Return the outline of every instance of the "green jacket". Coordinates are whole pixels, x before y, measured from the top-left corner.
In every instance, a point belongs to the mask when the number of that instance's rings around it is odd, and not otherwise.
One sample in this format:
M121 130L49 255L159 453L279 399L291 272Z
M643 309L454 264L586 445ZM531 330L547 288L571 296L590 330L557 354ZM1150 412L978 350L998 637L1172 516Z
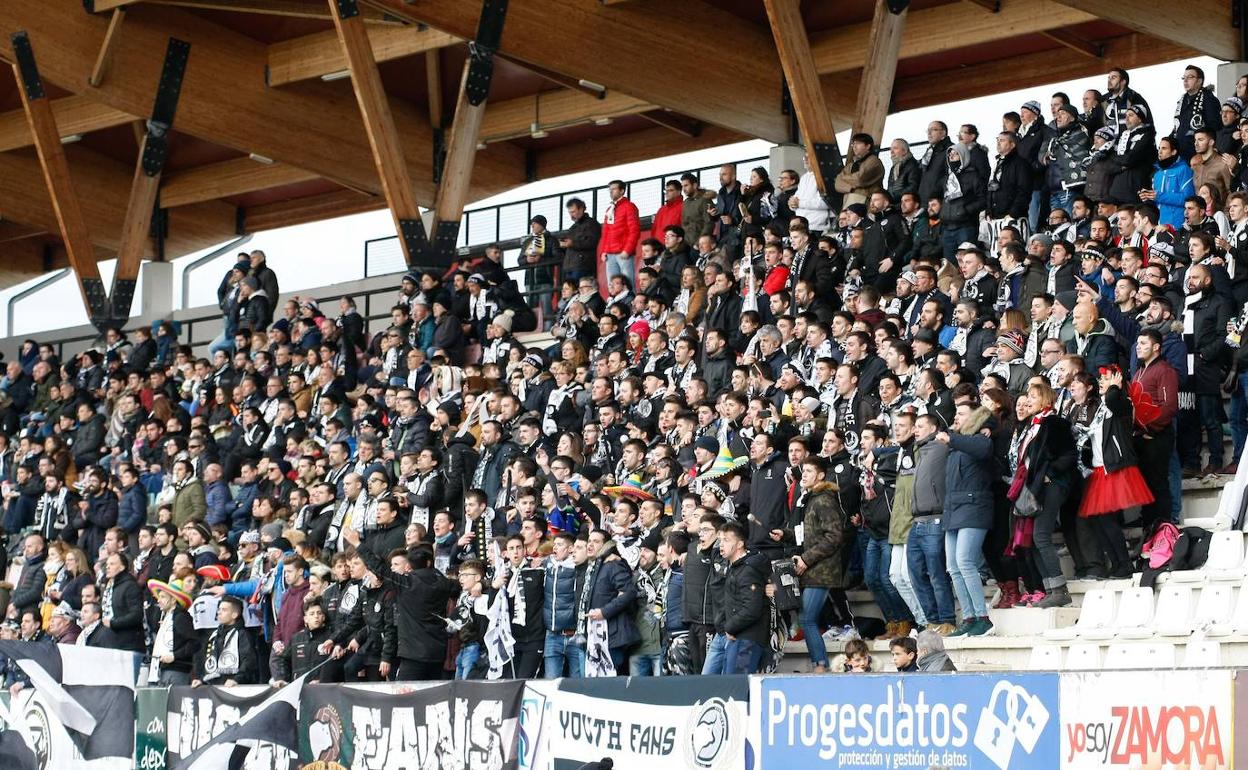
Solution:
M192 478L180 489L175 494L173 502L173 520L176 527L180 529L190 520L203 521L207 512L206 498L202 482L197 478Z
M815 487L806 503L803 521L803 544L800 556L807 568L801 579L803 587L844 588L844 579L841 554L846 527L846 517L841 508L837 493L838 488L835 484L824 482Z
M901 447L895 494L890 522L888 542L892 545L905 545L913 522L913 495L915 479L914 441L909 447Z

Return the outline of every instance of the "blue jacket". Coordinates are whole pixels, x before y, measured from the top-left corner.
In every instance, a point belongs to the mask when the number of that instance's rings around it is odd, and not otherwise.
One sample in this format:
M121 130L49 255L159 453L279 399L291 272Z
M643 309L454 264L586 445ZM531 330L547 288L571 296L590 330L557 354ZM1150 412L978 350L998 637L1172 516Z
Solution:
M1183 207L1185 198L1195 194L1193 173L1188 163L1181 158L1176 158L1175 162L1168 168L1157 167L1153 176L1153 188L1156 193L1156 202L1159 208L1161 225L1169 225L1177 231L1183 226Z
M239 536L250 528L252 520L252 510L253 504L258 495L257 486L255 482L241 485L235 498L233 507L230 512L230 531L229 535L231 542L236 543Z
M284 563L279 561L276 567L276 574L273 580L272 593L261 591L259 599L263 608L264 624L263 628L266 639L271 639L277 616L280 611L286 588L283 571ZM238 597L245 603L252 597L261 586L259 580L248 580L239 582L225 583L224 587L226 595ZM265 558L263 554L256 558Z
M553 557L548 557L543 565L545 576L544 584L543 621L546 630L556 633L576 629L576 589L577 569L574 567L560 566Z
M601 609L608 626L608 641L611 649L631 647L640 640L640 635L635 625L633 613L637 596L637 589L630 569L621 558L607 560L612 555L619 556L614 541L605 544L598 554L594 574L588 577L583 590L590 592L586 606L588 610Z
M223 481L219 479L205 486L205 492L207 512L205 517L206 523L210 527L218 524L231 522L231 513L233 509L233 501L230 495L228 485Z
M118 519L117 525L128 533L135 533L147 520L147 495L142 485L137 483L123 491L119 502Z
M994 512L993 439L978 432L992 415L989 411L981 407L967 417L967 423L960 432L949 432L949 452L946 464L944 512L941 529L948 531L967 528L988 529L992 528Z

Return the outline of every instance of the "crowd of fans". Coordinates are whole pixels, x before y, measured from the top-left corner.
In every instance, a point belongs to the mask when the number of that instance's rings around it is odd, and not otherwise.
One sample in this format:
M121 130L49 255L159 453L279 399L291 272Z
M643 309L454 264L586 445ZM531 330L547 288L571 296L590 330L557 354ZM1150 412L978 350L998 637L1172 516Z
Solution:
M110 332L98 347L61 362L52 347L28 340L0 383L0 459L4 526L16 571L4 634L25 639L121 648L145 655L152 684L283 682L312 670L321 681L774 671L786 638L804 638L814 670L867 670L873 664L859 638L890 638L897 668L949 668L940 637L991 632L985 580L996 581L994 608L1067 606L1067 579L1123 577L1134 569L1122 511L1139 507L1145 537L1178 520L1181 478L1234 471L1248 433L1248 367L1238 345L1248 312L1247 77L1222 101L1190 66L1169 132L1119 68L1075 103L1063 93L1008 113L986 149L975 126L932 122L921 154L893 140L886 171L873 137L858 133L826 197L810 172L754 170L744 186L725 165L717 191L703 191L693 173L671 181L647 232L619 181L599 223L574 199L565 232L534 216L516 268L504 268L499 247L449 271L405 274L388 324L371 330L347 296L330 312L299 296L278 306L278 281L261 252L245 253L219 286L224 328L204 359L177 341L176 324ZM846 590L866 586L884 619L854 617ZM543 327L555 341L525 348L515 335ZM829 666L828 642L848 642L843 666ZM1064 574L1054 533L1061 532L1076 574ZM6 686L24 686L20 669L6 666ZM1232 442L1223 448L1228 399Z

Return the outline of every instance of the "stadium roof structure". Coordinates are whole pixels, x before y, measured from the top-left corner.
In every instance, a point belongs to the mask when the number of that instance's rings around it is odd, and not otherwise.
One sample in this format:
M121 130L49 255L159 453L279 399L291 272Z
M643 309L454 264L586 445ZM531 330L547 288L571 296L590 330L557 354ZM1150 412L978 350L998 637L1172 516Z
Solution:
M421 265L446 256L465 204L538 179L757 138L779 143L803 140L819 174L830 173L836 130L852 127L879 135L886 113L1201 54L1239 60L1242 42L1226 0L973 0L446 0L5 0L0 3L0 57L13 66L0 73L0 283L10 284L67 264L75 269L93 321L126 317L140 262L189 254L240 234L390 207L409 262ZM111 293L101 285L96 260L116 257L119 265ZM419 223L421 209L434 212L428 230Z

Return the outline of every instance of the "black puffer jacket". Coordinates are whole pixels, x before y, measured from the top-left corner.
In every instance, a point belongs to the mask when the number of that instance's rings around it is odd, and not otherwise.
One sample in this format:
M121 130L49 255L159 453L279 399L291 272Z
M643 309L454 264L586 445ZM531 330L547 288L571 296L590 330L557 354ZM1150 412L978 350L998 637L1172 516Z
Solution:
M716 543L706 550L698 549L694 543L687 555L684 568L684 586L682 599L683 617L686 623L713 625L716 621L717 606L722 596L723 570L716 567L722 567L722 557Z
M104 597L110 600L101 608L105 617L110 618L109 628L115 636L118 648L140 653L144 652L143 605L143 596L133 576L128 571L123 571L113 578L112 590L104 589Z
M458 594L458 586L433 568L428 567L400 575L391 571L387 560L380 560L371 551L359 550L360 554L371 571L397 590L397 597L394 601L394 624L397 630L397 658L419 661L440 661L445 658L448 635L444 620L449 600Z
M770 564L767 556L751 550L734 562L727 565L727 573L723 588L723 597L717 629L731 636L752 641L764 648L768 646L769 619L768 612L768 602L765 591L770 573Z

